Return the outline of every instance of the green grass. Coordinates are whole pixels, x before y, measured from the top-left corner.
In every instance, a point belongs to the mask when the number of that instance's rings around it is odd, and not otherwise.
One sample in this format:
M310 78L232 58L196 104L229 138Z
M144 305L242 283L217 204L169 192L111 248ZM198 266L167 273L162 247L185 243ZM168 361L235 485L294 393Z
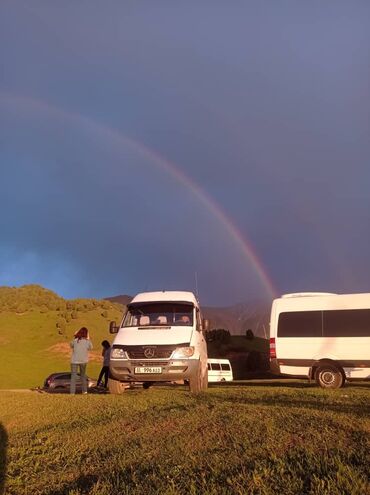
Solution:
M280 382L263 385L259 382L247 382L243 385L211 388L207 394L193 396L183 387L155 387L146 391L139 389L127 391L121 396L99 395L77 396L41 394L36 392L0 392L0 421L3 428L1 437L7 436L7 447L2 443L2 452L6 458L5 495L42 494L48 495L185 494L279 494L352 495L369 493L369 435L370 431L369 408L370 388L366 385L348 386L344 389L328 392L299 382L289 381L284 385Z
M62 344L66 345L73 337L74 332L83 326L88 326L97 355L101 353L101 344L102 339L113 340L108 330L109 320L113 319L120 320L121 312L115 309L110 309L106 318L101 316L101 308L89 311L78 313L78 317L66 324L65 335L59 335L55 325L58 318L58 311L49 311L45 313L35 310L20 315L9 311L0 313L0 360L1 364L0 371L0 389L7 389L33 387L42 385L45 378L52 372L70 370L70 355L69 350L66 354L51 350L53 346ZM87 372L91 377L96 377L101 367L98 356L97 361L89 363Z

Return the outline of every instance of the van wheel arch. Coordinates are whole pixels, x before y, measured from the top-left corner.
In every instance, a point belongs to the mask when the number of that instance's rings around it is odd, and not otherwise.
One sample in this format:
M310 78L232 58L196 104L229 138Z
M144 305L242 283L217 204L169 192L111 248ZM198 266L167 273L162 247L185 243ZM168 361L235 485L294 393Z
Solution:
M335 361L328 359L322 359L314 364L311 369L310 378L315 380L318 385L323 388L330 389L340 388L343 387L346 379L345 374L342 367Z

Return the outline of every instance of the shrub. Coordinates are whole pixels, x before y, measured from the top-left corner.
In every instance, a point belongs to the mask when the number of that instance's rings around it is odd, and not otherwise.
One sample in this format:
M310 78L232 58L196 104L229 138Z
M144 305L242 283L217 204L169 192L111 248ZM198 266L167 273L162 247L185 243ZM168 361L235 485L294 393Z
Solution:
M251 351L248 356L246 360L246 369L249 371L256 371L261 369L262 365L262 358L261 353L260 353L256 351Z

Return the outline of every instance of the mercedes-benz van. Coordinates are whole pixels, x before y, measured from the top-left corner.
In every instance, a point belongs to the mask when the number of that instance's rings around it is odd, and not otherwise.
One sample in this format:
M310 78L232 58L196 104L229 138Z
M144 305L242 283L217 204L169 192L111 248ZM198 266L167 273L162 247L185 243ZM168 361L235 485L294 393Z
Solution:
M115 322L110 322L110 332L117 334L112 345L110 357L110 370L109 389L111 393L120 394L130 382L143 382L147 385L157 382L189 381L190 391L196 393L206 390L208 385L207 350L205 335L209 322L202 319L198 302L193 293L180 291L162 291L154 292L140 293L129 303L121 324L117 326Z

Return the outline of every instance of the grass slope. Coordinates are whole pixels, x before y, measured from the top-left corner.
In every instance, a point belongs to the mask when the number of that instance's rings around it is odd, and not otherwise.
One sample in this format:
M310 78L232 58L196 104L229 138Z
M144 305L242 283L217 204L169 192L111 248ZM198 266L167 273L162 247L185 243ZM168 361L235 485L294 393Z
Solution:
M69 370L70 366L70 352L68 344L73 337L74 332L82 326L88 326L96 353L92 360L88 365L88 374L93 377L97 375L101 366L100 354L101 350L100 344L103 339L112 340L108 330L109 320L114 319L119 320L122 312L115 308L109 310L106 317L102 317L100 308L85 312L78 312L77 317L66 324L64 335L59 335L56 325L59 316L59 311L49 311L41 314L37 309L20 315L16 313L8 311L0 313L0 360L1 364L0 371L0 389L35 387L41 385L48 374L57 371Z
M246 386L214 387L205 395L193 396L183 387L155 387L147 391L139 390L128 391L122 396L98 395L78 396L40 394L36 392L2 392L0 403L0 426L2 469L6 476L0 483L6 495L39 495L194 494L263 494L362 495L369 492L369 432L369 388L365 386L349 386L344 389L329 392L291 381L287 386L263 386L258 383L250 383Z

